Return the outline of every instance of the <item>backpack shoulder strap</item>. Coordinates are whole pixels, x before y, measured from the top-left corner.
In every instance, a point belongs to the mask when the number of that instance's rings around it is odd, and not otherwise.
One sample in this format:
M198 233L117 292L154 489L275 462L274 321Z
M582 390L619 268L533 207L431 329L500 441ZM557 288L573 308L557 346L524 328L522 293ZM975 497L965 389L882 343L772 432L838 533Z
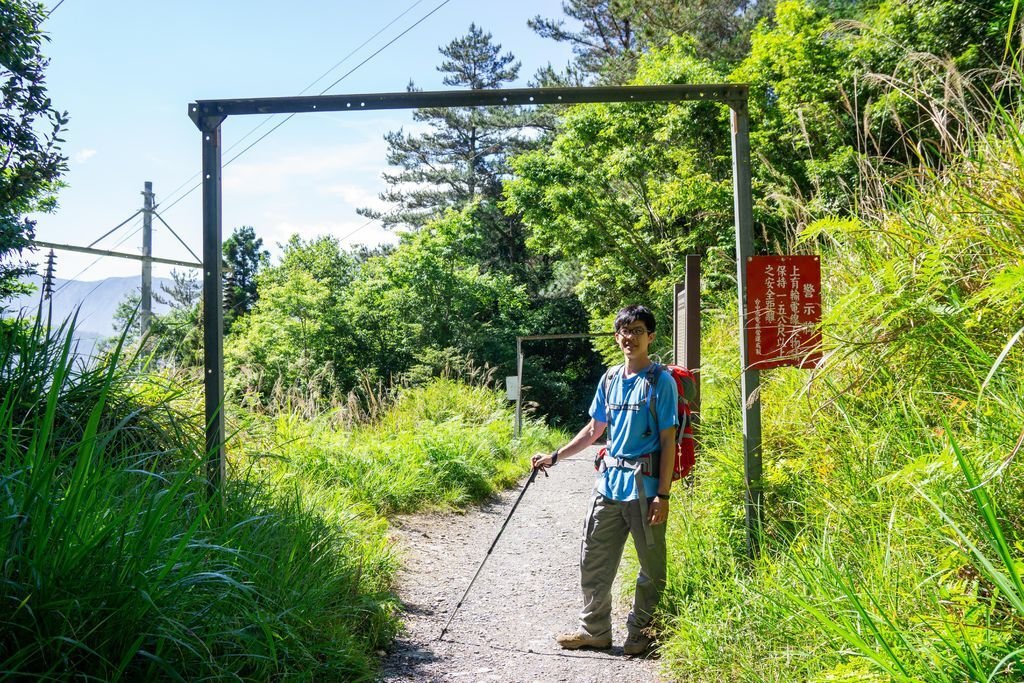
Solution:
M609 405L609 394L612 380L625 366L620 364L608 368L604 374L603 379L603 387L605 414L606 421L610 422Z

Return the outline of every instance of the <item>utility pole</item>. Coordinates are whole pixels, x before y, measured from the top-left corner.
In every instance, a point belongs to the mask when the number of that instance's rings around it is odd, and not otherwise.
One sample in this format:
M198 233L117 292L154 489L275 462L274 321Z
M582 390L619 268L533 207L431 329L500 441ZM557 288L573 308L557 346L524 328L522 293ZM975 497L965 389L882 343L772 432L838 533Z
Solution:
M141 333L143 337L148 333L151 321L152 313L152 221L154 210L154 195L151 181L145 181L143 194L144 198L143 219L143 235L141 301Z
M52 298L54 291L55 267L56 256L53 249L50 249L47 258L47 262L42 284L42 296L40 302L40 309L38 318L41 322L42 305L44 300L48 302L47 327L48 331L52 324Z

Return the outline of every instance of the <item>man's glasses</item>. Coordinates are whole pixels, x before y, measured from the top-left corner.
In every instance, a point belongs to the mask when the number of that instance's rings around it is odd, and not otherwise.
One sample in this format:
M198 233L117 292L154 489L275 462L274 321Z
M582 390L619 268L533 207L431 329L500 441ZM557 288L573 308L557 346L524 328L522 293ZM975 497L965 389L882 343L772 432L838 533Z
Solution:
M626 337L636 338L637 337L648 334L648 330L643 326L635 326L637 327L624 328L620 328L616 334Z

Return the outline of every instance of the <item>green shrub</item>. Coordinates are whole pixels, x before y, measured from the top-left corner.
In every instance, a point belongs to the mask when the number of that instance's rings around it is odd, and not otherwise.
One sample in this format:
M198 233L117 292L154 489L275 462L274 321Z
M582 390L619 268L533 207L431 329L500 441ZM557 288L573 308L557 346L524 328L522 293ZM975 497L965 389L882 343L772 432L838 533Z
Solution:
M512 439L513 415L504 397L489 388L468 385L440 377L429 384L401 389L392 405L374 421L349 428L339 428L328 413L311 422L284 414L269 419L272 423L261 439L238 446L241 451L264 451L276 453L281 460L267 460L267 467L282 477L297 477L317 487L343 489L350 499L364 502L383 515L416 511L425 507L459 508L480 500L511 484L529 470L527 455L553 444L553 434L530 420L525 421L521 440Z
M814 374L785 368L762 373L763 451L765 502L761 557L746 561L735 311L707 315L711 343L705 343L703 407L696 485L675 508L682 512L670 526L673 566L665 607L668 631L662 657L674 677L684 680L807 681L1015 681L1024 671L1022 480L1018 464L1024 409L1022 218L1019 181L1024 168L1020 130L1023 110L993 107L990 121L980 124L969 116L946 122L957 139L946 140L941 171L917 170L883 186L867 184L854 218L821 220L805 228L802 240L821 251L824 272L826 363ZM864 179L882 177L866 167Z

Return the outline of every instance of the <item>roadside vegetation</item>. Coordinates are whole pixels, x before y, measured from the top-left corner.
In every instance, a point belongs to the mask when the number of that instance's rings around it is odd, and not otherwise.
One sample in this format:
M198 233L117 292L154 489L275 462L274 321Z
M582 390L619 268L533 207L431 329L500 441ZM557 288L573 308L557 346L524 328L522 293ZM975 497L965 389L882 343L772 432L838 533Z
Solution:
M511 415L503 398L487 389L448 379L395 391L393 401L379 404L374 418L356 425L338 423L339 410L310 418L296 412L244 413L248 424L233 437L229 481L219 495L208 496L195 382L137 368L139 359L118 358L118 349L103 363L85 367L73 357L70 325L48 335L38 327L6 325L4 353L0 360L0 428L2 434L0 542L5 551L0 589L0 672L13 679L83 677L110 680L296 677L311 680L360 680L372 678L374 653L389 642L399 625L396 600L390 590L396 563L388 543L386 515L432 507L454 508L478 501L526 471L523 449L540 446L546 431L530 423L516 448L511 441Z
M1021 260L1024 226L1020 193L1023 113L1017 92L974 90L951 65L931 63L932 74L958 86L938 101L911 83L902 84L935 117L929 122L939 134L928 149L941 165L904 169L895 176L868 159L861 169L862 189L850 216L802 222L798 244L821 253L826 285L826 361L814 372L781 369L762 373L765 507L761 557L751 563L745 559L738 350L733 329L736 309L722 310L709 324L703 369L702 452L694 486L680 497L684 513L672 528L673 576L667 613L669 637L663 649L667 669L682 680L807 681L1015 681L1024 676L1024 486L1020 453L1024 440L1024 272ZM1020 73L1013 67L996 76L1016 89Z
M1024 281L1020 268L1021 221L1018 178L1023 167L1014 127L980 131L971 156L940 172L909 177L873 198L855 220L812 222L803 238L820 242L830 288L827 303L828 360L818 372L776 370L762 374L765 491L766 503L761 558L746 561L737 350L731 329L735 313L724 311L710 326L703 376L702 452L694 486L679 497L683 512L671 532L674 557L668 612L670 637L663 650L669 669L683 680L810 681L1014 681L1024 676L1024 610L1021 448L1024 437L1024 357L1021 348Z

